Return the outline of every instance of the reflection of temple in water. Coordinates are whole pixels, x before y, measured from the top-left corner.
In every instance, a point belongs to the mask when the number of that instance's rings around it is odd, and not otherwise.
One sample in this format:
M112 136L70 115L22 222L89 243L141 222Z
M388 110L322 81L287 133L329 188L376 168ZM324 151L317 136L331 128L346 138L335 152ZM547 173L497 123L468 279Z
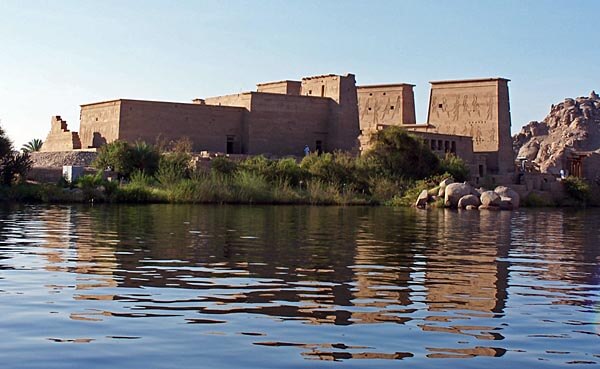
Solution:
M74 278L75 299L112 300L114 296L110 293L95 294L93 290L101 288L113 288L118 286L118 282L114 277L114 271L118 265L113 246L101 241L93 231L95 224L85 210L81 213L74 207L52 207L41 211L38 215L38 221L42 224L45 231L44 243L40 246L40 253L47 262L44 269L51 272L63 272ZM49 290L60 290L74 288L68 285L46 285ZM71 312L71 319L90 320L79 313Z
M590 234L566 212L486 212L420 211L377 208L263 207L201 207L160 205L162 206L95 208L57 207L45 209L36 216L48 233L40 252L46 262L45 270L74 273L76 300L126 300L131 314L152 313L177 314L191 324L223 321L217 316L236 313L259 314L282 320L299 320L306 323L342 325L392 323L417 326L422 334L456 334L467 340L485 341L502 339L501 321L508 297L507 287L512 259L524 255L546 263L544 269L531 269L539 280L579 281L581 268L592 268L599 255L597 233ZM410 353L398 352L336 352L335 347L309 344L304 354L317 359L362 358L408 358ZM501 349L474 343L470 348L428 348L431 357L498 356L504 354ZM142 288L163 288L162 295L168 295L171 288L176 290L185 306L174 304L166 297L162 300L151 293L130 293ZM98 319L93 314L74 311L72 319ZM468 324L471 318L485 319L487 326ZM103 311L96 314L126 316L127 312ZM563 235L573 240L573 247L565 247ZM68 286L48 286L50 290Z

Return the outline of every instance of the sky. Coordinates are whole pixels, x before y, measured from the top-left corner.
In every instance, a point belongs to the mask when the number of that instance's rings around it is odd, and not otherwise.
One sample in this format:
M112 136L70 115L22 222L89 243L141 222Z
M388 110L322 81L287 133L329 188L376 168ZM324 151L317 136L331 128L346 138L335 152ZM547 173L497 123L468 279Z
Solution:
M587 96L593 90L600 91L600 0L563 1L537 0L454 0L450 1L368 0L277 0L163 0L0 0L0 125L18 147L34 138L46 139L52 115L62 115L73 132L79 130L79 104L121 98L189 102L193 99L254 90L256 83L324 74L356 74L357 84L414 83L418 122L426 122L430 81L487 77L509 78L513 134L531 120L543 120L551 105L568 97Z

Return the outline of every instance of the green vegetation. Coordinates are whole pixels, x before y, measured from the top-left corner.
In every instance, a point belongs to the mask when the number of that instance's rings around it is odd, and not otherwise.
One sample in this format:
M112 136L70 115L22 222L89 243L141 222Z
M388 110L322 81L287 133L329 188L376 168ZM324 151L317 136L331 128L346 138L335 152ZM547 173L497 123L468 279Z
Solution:
M19 181L23 180L31 166L31 161L27 152L20 154L14 150L12 142L6 136L2 128L0 126L0 185L6 186L10 186Z
M585 206L589 204L592 197L592 192L590 184L583 179L577 177L569 176L563 180L565 191L568 197L567 202L571 201L574 202L574 205L581 205Z
M35 138L30 141L22 146L21 151L25 152L23 153L37 152L41 150L43 143L44 142L40 139Z
M212 203L327 204L374 204L411 205L422 188L434 186L443 178L454 176L461 181L468 176L468 170L463 161L453 156L440 160L421 140L397 127L391 127L373 136L372 149L359 157L343 152L315 154L304 157L299 163L296 158L269 159L263 156L255 156L240 160L232 160L226 157L214 157L207 165L196 167L191 154L192 143L186 139L154 146L141 142L131 144L120 140L101 147L93 165L99 172L95 175L82 176L74 184L63 181L54 185L47 184L41 185L21 184L12 189L2 188L0 198L22 201L57 202L131 202ZM102 176L106 168L116 173L117 181L109 181Z

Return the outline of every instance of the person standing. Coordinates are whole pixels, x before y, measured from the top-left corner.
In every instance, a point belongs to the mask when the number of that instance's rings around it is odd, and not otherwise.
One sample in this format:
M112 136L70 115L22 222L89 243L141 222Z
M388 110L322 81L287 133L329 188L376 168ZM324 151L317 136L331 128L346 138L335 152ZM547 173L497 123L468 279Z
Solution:
M304 154L305 156L309 156L310 154L310 149L308 145L305 145L304 150Z

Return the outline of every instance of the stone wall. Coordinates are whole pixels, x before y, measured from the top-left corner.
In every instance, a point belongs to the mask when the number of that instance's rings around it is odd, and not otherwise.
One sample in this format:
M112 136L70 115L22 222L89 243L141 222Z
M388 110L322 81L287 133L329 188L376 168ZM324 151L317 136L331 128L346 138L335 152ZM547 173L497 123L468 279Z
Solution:
M291 95L301 95L301 81L293 81L287 80L285 81L275 82L271 82L267 83L257 84L257 92L272 93Z
M72 132L68 130L66 121L62 120L60 116L53 116L51 120L51 129L44 142L40 151L45 152L67 151L81 148L81 143L77 132Z
M228 139L233 140L233 153L240 153L242 149L243 117L245 109L234 107L176 103L130 100L121 100L121 109L119 131L119 138L131 142L139 140L154 144L158 137L169 141L188 137L193 142L193 151L207 151L226 152Z
M360 125L360 129L364 132L374 130L378 124L389 125L416 124L413 85L407 84L396 84L394 85L383 85L361 86L357 87L359 109Z
M303 96L257 93L252 93L251 111L246 116L247 142L247 154L255 154L268 153L278 155L302 155L304 145L309 145L311 150L315 151L319 140L322 150L334 150L336 146L330 146L328 139L331 106L335 104L329 99L325 99Z
M119 139L119 126L121 107L121 100L115 100L100 103L86 104L81 106L80 121L80 130L81 144L83 149L90 148L96 148Z
M512 151L512 140L510 134L510 111L507 80L499 78L487 79L431 82L432 86L428 116L428 130L441 133L468 136L473 138L474 153L496 153L496 155L490 155L487 164L489 170L495 173L506 173L514 170L514 163Z
M328 75L303 78L301 94L305 96L313 96L331 98L336 104L331 104L331 113L328 130L328 136L327 138L329 150L342 150L346 151L357 152L359 147L358 139L360 132L360 127L358 111L358 101L355 77L352 73L344 76L336 75Z

